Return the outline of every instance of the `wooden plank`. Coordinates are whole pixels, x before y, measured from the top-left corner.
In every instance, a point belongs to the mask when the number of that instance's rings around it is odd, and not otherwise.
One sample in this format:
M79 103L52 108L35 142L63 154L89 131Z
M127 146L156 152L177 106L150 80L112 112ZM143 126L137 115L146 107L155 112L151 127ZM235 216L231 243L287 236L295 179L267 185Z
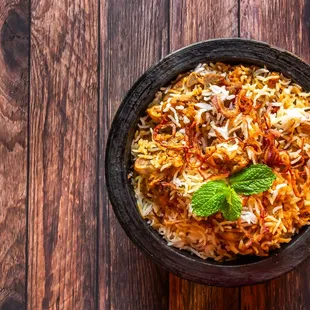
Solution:
M185 0L170 0L170 48L172 51L193 43L204 40L216 38L233 37L238 37L238 1L234 0L219 0L215 1L211 0L199 0L195 1Z
M178 309L238 309L239 301L239 288L225 288L213 287L199 284L185 280L170 274L170 300L169 309L173 310Z
M310 29L310 2L307 0L272 0L274 1L264 0L259 1L251 0L240 0L240 21L241 37L265 41L276 46L290 51L301 57L308 62L310 61Z
M305 309L309 309L310 302L309 267L309 261L306 261L295 270L287 274L269 282L253 286L249 286L241 288L241 309L251 310L252 309L263 310L274 309L278 310L286 309L290 310Z
M213 38L224 37L238 37L238 2L234 0L219 0L215 1L209 0L190 1L186 0L171 0L170 5L170 49L175 50L192 43ZM170 274L170 309L238 309L239 301L239 288L224 288L212 287L196 284L179 278Z
M100 110L100 154L103 154L109 128L113 117L125 93L137 78L152 64L168 53L168 1L164 0L142 1L110 0L101 2L100 14L101 26L100 36L101 40L101 63ZM155 265L138 250L128 239L115 218L105 190L104 175L104 168L101 164L100 177L100 186L99 263L99 304L101 309L131 309L135 310L142 309L168 309L168 273ZM101 156L100 162L103 163L105 157Z
M29 0L0 0L0 120L0 238L1 242L0 251L0 309L22 309L26 307L26 214L27 178L27 136L28 102L29 36Z
M97 211L97 176L98 92L98 9L97 0L79 1L53 1L32 1L31 14L31 70L30 83L31 87L30 106L30 178L29 201L29 262L28 285L28 309L96 309L96 249L97 225L96 221Z
M240 22L241 36L243 37L261 40L290 51L303 58L305 61L310 62L310 32L309 28L310 14L310 2L306 0L278 0L272 1L264 0L260 1L248 0L241 0L240 13L241 18ZM292 272L279 278L264 284L250 287L245 287L241 289L241 309L308 309L310 304L310 259Z

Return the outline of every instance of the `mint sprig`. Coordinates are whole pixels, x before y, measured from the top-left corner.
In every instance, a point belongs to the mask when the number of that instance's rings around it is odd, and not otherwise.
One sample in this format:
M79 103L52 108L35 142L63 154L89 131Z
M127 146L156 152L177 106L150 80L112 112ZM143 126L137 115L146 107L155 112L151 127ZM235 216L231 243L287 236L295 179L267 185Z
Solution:
M192 200L192 205L196 215L201 216L208 216L218 211L220 206L223 204L226 198L226 192L227 186L225 181L220 180L218 181L212 181L205 184L200 187L194 194Z
M232 176L229 181L233 189L237 192L244 195L248 195L257 194L265 191L269 189L276 178L276 177L271 168L263 164L257 164L251 166Z
M225 219L232 221L236 220L240 217L242 208L242 203L238 194L249 195L261 193L269 189L272 185L276 177L271 168L262 164L256 164L258 165L253 165L235 174L228 180L224 180L210 181L203 185L193 194L192 203L193 213L199 216L206 217L215 213L221 211Z
M222 206L220 207L220 211L221 211L225 219L232 221L236 220L240 217L242 208L242 203L240 198L234 189L230 188L229 189L226 196L226 200Z

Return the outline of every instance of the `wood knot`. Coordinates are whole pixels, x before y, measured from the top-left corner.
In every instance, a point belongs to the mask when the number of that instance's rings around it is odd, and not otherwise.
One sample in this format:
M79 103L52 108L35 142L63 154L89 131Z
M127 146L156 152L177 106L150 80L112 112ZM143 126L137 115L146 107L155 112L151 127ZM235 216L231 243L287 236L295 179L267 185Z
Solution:
M27 11L26 10L22 11L21 9L16 10L12 8L8 13L7 17L4 22L1 28L0 35L0 47L4 57L4 60L9 69L13 70L20 69L20 67L24 67L27 62L28 52L29 46L29 23L26 15Z

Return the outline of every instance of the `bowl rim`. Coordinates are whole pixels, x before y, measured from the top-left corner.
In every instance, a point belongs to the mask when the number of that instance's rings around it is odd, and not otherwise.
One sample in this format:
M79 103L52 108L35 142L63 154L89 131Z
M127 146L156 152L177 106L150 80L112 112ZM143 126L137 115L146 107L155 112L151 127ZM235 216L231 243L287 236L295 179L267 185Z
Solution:
M292 53L260 41L237 38L218 38L194 43L172 52L153 65L140 76L127 92L114 117L107 141L105 159L105 175L108 194L116 217L129 238L143 253L152 258L155 263L172 273L189 280L200 283L217 286L232 286L251 285L267 281L284 274L296 267L310 255L310 227L304 228L302 232L296 235L293 240L269 256L254 262L236 265L228 265L207 260L203 260L184 251L168 246L166 241L142 219L137 209L136 202L133 198L131 184L126 180L128 171L124 159L124 154L119 152L119 148L115 147L115 142L119 136L119 125L129 113L134 113L133 98L135 94L141 92L141 84L154 73L158 74L163 68L167 62L171 61L174 57L182 57L182 54L189 52L196 48L219 44L224 46L235 45L240 47L244 44L251 47L263 48L277 54L279 58L288 59L296 64L304 79L310 84L310 66L301 59ZM125 186L121 190L114 185L121 185ZM253 61L250 59L245 59L244 62ZM232 61L238 59L231 57Z

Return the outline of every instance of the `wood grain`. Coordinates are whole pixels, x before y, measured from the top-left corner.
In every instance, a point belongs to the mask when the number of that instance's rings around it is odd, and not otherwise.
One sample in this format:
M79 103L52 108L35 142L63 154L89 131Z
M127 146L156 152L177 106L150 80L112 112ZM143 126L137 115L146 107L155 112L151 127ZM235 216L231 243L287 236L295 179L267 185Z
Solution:
M25 308L26 293L26 212L27 174L27 134L28 100L29 26L29 2L25 0L16 1L6 0L0 0L0 120L0 244L0 309L7 309L21 309Z
M247 38L251 38L264 41L277 46L291 51L305 60L310 63L310 0L278 0L272 1L264 0L260 1L246 0L241 0L240 5L240 22L241 36ZM250 287L245 287L241 289L241 309L248 309L308 309L310 306L310 259L292 272L279 278L264 284Z
M310 4L309 0L275 0L271 1L267 0L263 0L259 1L255 0L240 0L240 30L241 37L265 41L276 46L290 51L301 57L305 60L309 62L310 58Z
M100 309L131 309L135 310L142 309L168 309L169 282L168 273L155 265L138 250L129 240L116 220L105 191L104 170L102 166L104 149L111 121L125 93L139 76L152 64L168 53L168 13L167 9L168 1L164 0L144 1L108 0L110 1L101 1L100 15L101 24L100 31L101 40L100 75L101 89L100 98L100 152L101 156L100 183L100 219L99 250L99 303Z
M239 309L239 288L221 288L202 285L182 279L171 274L170 275L170 298L169 309L173 310L176 309L219 309L223 310L228 309L230 310Z
M266 283L249 287L243 287L241 290L241 309L250 310L255 309L262 310L271 309L280 310L285 309L290 310L305 309L309 309L310 304L309 274L309 262L305 262L296 269L288 274Z
M214 1L210 0L206 1L201 0L197 1L175 0L171 0L170 5L170 50L172 51L192 43L213 38L224 37L238 37L238 3L234 0L220 0ZM170 277L170 295L169 300L170 309L238 309L239 301L239 288L222 288L212 287L196 284L179 278L171 274Z
M96 288L97 186L98 88L98 6L96 0L80 1L56 1L41 0L32 2L31 13L31 71L30 82L31 86L30 107L30 181L29 204L29 262L28 285L28 309L96 309Z
M124 94L144 70L169 52L198 41L218 37L237 37L240 30L241 37L262 40L291 51L310 63L310 0L216 0L154 0L150 1L100 0L77 1L39 0L24 0L0 0L0 263L0 309L24 309L28 298L28 309L124 309L282 309L308 309L310 305L310 260L305 262L293 272L264 284L239 289L209 287L186 281L164 271L155 265L131 244L116 220L106 195L103 164L105 144L111 121ZM28 235L28 279L26 279L27 166L28 138L30 156L29 160ZM31 63L29 68L29 12L31 8ZM30 77L30 104L28 83ZM27 120L30 126L27 138ZM238 24L238 10L241 18Z
M215 38L234 37L238 37L238 1L234 0L219 0L215 1L211 0L199 0L195 1L185 0L170 0L170 47L171 51L175 50L195 42Z

